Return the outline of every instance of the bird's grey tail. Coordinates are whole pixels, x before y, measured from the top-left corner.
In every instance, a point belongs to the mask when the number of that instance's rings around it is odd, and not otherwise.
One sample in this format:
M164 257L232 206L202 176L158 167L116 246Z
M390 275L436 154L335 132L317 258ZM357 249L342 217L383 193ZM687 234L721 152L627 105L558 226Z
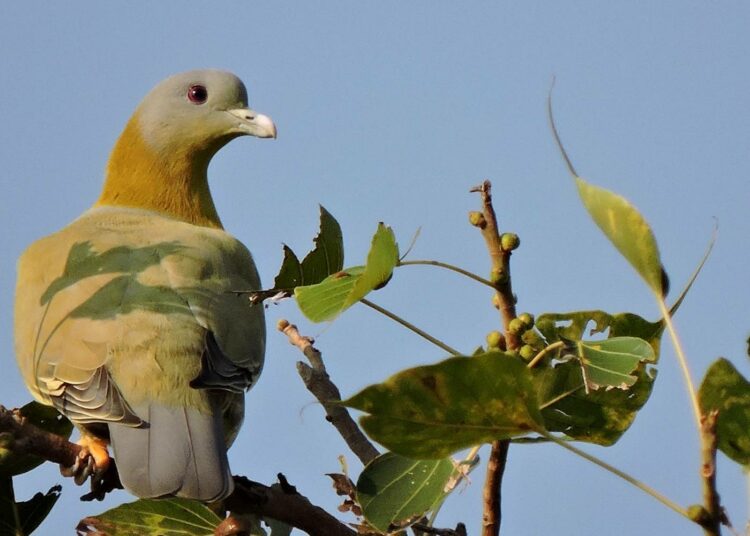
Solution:
M111 443L121 482L128 491L141 498L176 496L211 502L225 498L232 492L234 486L227 458L221 414L219 410L206 414L190 408L176 408L154 404L133 409L146 422L145 426L136 428L115 424L109 425Z

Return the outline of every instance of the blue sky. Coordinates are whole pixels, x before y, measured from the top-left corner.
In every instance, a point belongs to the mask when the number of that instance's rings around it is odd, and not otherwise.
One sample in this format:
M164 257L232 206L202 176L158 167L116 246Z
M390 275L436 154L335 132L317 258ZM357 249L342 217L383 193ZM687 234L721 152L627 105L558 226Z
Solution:
M263 280L270 284L280 262L282 242L303 253L316 233L318 202L328 208L343 226L348 265L362 262L378 220L392 225L404 247L419 227L422 232L411 257L451 262L483 274L490 266L480 237L465 215L479 206L469 189L486 178L492 179L501 228L518 233L523 243L513 258L514 285L521 310L536 313L596 308L657 318L657 307L641 282L587 218L554 145L546 120L545 98L554 75L557 125L580 174L633 200L653 226L675 290L680 288L700 259L716 220L720 232L713 255L676 318L697 381L716 356L727 356L750 377L744 344L750 330L747 281L750 191L749 48L750 6L742 1L711 2L686 0L657 2L392 2L52 3L28 2L0 5L0 67L3 95L0 101L0 185L0 247L0 403L13 407L29 400L13 360L12 312L15 260L28 243L67 224L96 200L110 148L141 96L166 75L200 66L231 69L247 83L252 107L276 120L278 140L238 139L221 151L209 169L212 190L225 227L252 249ZM504 531L508 534L699 534L695 527L623 482L552 445L511 447L504 491ZM271 329L264 375L248 396L245 426L230 455L233 471L269 483L279 471L314 501L332 510L338 502L324 473L338 471L337 455L345 453L355 473L359 467L295 375L296 350ZM684 506L700 500L697 435L671 347L665 343L655 393L625 437L614 448L587 447L589 451L634 474ZM269 309L268 325L287 317L315 340L344 396L406 367L440 360L445 354L364 307L355 307L332 325L309 325L290 302ZM499 322L486 290L446 272L406 266L373 299L462 350L472 351ZM121 492L104 504L79 504L80 490L66 482L62 499L39 534L58 534L80 518L129 499ZM479 528L482 471L476 471L470 486L452 497L438 520L442 526L464 521L473 535ZM740 470L722 458L718 485L736 527L747 521L747 484ZM17 481L20 499L63 480L51 465Z

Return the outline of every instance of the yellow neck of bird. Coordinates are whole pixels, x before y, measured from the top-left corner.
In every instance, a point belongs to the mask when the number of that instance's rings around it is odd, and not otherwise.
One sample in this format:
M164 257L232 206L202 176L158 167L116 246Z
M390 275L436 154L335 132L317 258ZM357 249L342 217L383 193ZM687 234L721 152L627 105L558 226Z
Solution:
M109 159L103 191L95 206L124 206L154 210L193 224L218 228L223 228L211 196L207 180L207 168L214 151L198 151L188 145L158 152L144 140L135 115L129 122L117 142Z

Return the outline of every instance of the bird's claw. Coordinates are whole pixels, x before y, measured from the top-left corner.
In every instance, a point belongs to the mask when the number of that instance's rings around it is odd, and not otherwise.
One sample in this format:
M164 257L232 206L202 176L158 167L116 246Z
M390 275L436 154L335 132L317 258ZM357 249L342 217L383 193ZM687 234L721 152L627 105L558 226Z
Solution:
M82 447L77 456L73 465L68 467L60 466L60 471L63 476L68 477L73 477L74 481L77 485L81 485L90 477L94 480L99 479L106 470L110 463L110 459L106 449L106 443L97 439L84 436L78 443Z
M60 473L66 477L73 477L75 483L80 486L91 476L97 474L96 462L93 456L87 447L83 447L79 453L74 464L68 467L60 466Z

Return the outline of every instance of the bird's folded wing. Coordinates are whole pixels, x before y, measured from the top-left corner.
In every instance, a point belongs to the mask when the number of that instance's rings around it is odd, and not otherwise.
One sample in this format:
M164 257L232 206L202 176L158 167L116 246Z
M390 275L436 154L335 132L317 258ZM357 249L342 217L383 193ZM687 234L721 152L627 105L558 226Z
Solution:
M34 243L20 259L16 303L16 352L25 380L37 398L54 405L79 422L111 421L137 425L141 423L124 400L140 404L139 397L157 396L152 378L170 374L168 367L173 367L172 382L161 385L167 399L174 387L196 380L194 386L239 391L252 386L262 367L265 333L262 306L251 306L245 298L233 291L259 287L258 277L250 254L238 241L222 231L198 227L140 211L93 210L60 232Z

